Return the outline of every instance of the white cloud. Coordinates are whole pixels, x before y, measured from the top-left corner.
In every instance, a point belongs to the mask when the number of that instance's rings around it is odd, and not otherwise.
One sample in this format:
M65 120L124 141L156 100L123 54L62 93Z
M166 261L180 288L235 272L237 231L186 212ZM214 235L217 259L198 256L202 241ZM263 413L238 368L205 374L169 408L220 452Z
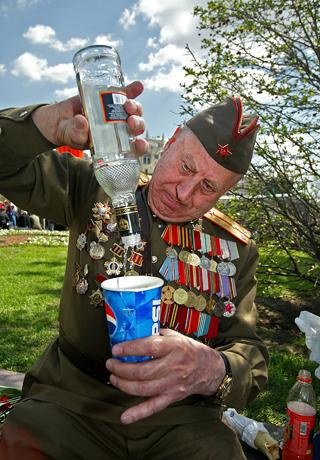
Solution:
M122 45L124 41L120 40L113 40L111 34L107 34L109 35L98 35L95 39L94 44L105 45L116 47L116 48Z
M72 50L86 46L89 42L89 38L81 38L73 37L64 43L56 38L56 32L52 27L40 24L34 26L30 26L27 31L23 35L24 38L28 39L31 43L36 44L48 45L52 48L62 52Z
M131 11L127 8L125 8L121 17L120 16L119 22L123 27L126 30L128 30L130 26L132 26L136 24L137 8L137 7L135 4Z
M54 65L55 66L49 66L46 59L42 59L30 53L26 52L18 57L14 62L13 67L12 74L18 77L23 76L27 77L33 81L46 81L66 84L70 79L74 79L74 71L71 63Z
M155 68L159 68L166 65L170 63L174 63L183 65L186 61L187 57L186 55L186 51L180 49L175 45L169 44L159 50L155 53L150 53L148 57L148 63L139 63L139 70L144 71L151 71Z
M148 39L147 46L148 47L153 48L157 48L159 45L157 41L157 38L155 37L151 37Z
M179 82L182 82L184 79L184 72L181 66L177 66L173 65L168 71L160 71L155 74L149 78L143 79L143 81L145 88L156 91L166 90L172 92L178 92L181 90Z
M4 75L2 74L6 73L7 70L5 65L4 64L0 64L0 75Z
M78 90L77 87L73 87L71 88L65 88L61 90L56 90L54 94L56 95L57 99L57 100L61 100L74 96L78 94Z
M151 76L145 79L144 75L140 76L144 82L146 87L157 91L164 89L171 91L181 91L180 83L184 82L185 78L183 66L191 63L191 57L184 47L188 44L196 57L200 60L201 48L201 42L197 30L198 18L193 15L193 10L194 6L207 6L207 0L137 0L130 9L125 9L119 22L127 29L136 25L139 16L143 18L153 30L152 35L147 42L147 47L156 49L158 50L149 54L146 62L141 62L138 66L140 72L152 72ZM155 34L157 29L158 35Z

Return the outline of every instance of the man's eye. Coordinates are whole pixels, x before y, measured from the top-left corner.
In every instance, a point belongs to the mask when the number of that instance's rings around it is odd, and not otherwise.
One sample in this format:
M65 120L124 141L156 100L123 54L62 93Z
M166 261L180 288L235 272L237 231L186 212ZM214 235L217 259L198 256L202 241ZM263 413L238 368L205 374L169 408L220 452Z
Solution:
M215 191L214 187L209 183L205 181L202 182L202 187L205 192L208 193L214 193Z
M185 163L182 163L182 170L187 173L189 174L192 173L192 169Z

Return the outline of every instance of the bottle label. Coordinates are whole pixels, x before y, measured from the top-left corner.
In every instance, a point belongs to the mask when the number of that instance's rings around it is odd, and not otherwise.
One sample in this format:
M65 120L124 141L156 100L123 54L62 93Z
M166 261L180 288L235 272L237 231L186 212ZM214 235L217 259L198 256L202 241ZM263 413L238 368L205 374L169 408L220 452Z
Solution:
M127 98L126 94L124 92L106 91L100 91L100 99L102 107L104 118L105 123L124 122L127 120L128 115L125 110L123 106Z
M136 205L132 205L124 207L115 208L115 212L117 220L118 226L119 231L121 236L127 236L135 234L140 232L140 226L138 210Z
M315 415L310 416L304 415L300 415L293 411L288 408L287 410L289 421L285 429L284 438L284 443L285 449L293 452L297 455L311 455L312 449L312 444L315 425Z

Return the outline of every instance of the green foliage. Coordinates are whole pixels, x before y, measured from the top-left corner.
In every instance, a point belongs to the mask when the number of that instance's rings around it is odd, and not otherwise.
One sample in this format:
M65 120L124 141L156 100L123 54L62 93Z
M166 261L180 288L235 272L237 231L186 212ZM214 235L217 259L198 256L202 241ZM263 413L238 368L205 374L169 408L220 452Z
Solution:
M198 58L189 50L193 58L193 65L184 69L190 79L184 86L182 114L191 114L204 104L217 102L229 95L238 94L242 97L246 111L254 110L260 117L261 128L256 150L256 159L244 181L235 190L234 200L229 200L225 206L226 210L250 227L263 244L274 242L278 247L287 251L294 267L294 250L299 249L316 259L317 267L307 274L312 282L317 282L320 262L320 193L315 184L320 184L319 152L320 138L320 48L318 27L320 10L318 2L297 0L289 2L282 0L214 0L205 7L196 7L194 11L199 20L199 34L202 38L203 56ZM243 197L242 204L237 198ZM294 273L299 274L295 266Z

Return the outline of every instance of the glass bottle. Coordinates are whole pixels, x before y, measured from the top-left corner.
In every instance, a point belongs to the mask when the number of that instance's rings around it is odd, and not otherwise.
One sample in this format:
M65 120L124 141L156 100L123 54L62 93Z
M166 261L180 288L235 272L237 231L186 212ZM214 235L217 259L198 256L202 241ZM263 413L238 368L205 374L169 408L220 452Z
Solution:
M113 47L101 45L93 45L80 50L74 55L73 62L79 91L85 114L88 120L90 129L90 149L92 154L94 171L98 182L111 200L114 208L121 237L125 247L133 247L141 242L139 218L135 196L140 174L140 165L132 146L126 123L127 115L123 105L127 97L125 91L120 59L119 55Z
M287 411L289 419L285 429L283 449L282 450L282 460L312 460L312 447L316 416L316 396L312 384L311 373L306 370L300 370L296 382L292 387L289 392L287 400Z

